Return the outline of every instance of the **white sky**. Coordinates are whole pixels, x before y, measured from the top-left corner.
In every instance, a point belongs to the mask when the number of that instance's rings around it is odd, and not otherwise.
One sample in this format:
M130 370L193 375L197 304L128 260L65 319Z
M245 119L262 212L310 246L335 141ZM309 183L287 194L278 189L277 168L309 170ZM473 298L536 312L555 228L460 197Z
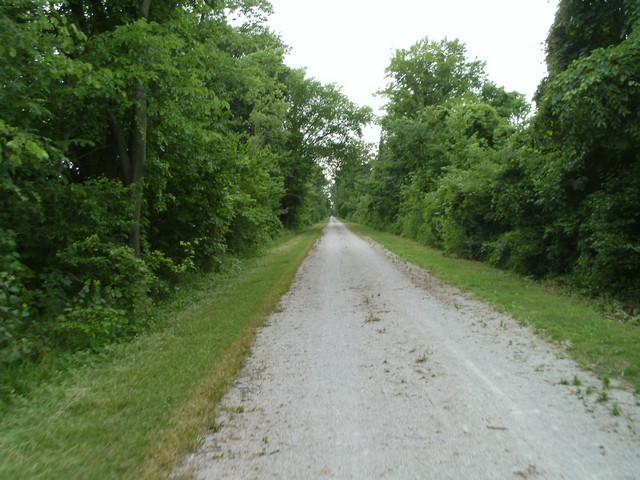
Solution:
M530 102L537 86L546 73L544 58L544 43L559 0L269 0L275 10L268 23L292 49L285 61L291 67L306 67L308 75L324 83L335 83L342 87L342 92L358 105L370 105L378 115L385 100L373 95L386 84L384 72L395 49L407 48L426 36L431 40L459 38L467 47L468 58L485 61L489 79L511 91L515 90L525 94ZM377 143L379 135L378 128L370 128L366 134L366 141Z

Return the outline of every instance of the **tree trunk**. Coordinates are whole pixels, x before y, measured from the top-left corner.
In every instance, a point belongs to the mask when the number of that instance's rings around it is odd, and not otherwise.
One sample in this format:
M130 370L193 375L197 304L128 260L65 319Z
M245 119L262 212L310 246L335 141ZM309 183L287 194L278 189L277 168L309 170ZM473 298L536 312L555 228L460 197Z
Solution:
M131 176L129 184L134 186L133 190L135 203L134 207L133 222L129 236L129 246L135 250L136 257L140 257L141 253L140 231L140 227L143 193L143 186L142 179L146 162L146 141L148 121L147 108L147 95L146 88L142 85L138 85L136 92L136 105L134 109L129 147L130 169Z
M110 112L108 117L114 149L121 166L123 183L125 187L131 186L133 197L133 207L132 222L129 234L128 244L134 251L137 258L141 257L141 237L140 226L142 215L142 206L144 190L144 186L142 181L146 162L148 116L147 103L147 86L141 83L135 88L135 105L132 111L131 121L127 146L126 136L118 119L114 113ZM140 13L143 18L148 18L151 0L142 0Z
M136 87L136 104L133 115L129 150L130 154L131 178L130 182L133 186L134 202L133 222L129 234L129 246L135 251L135 256L139 258L141 255L141 238L140 229L142 206L144 187L142 179L146 162L147 132L148 123L147 100L147 89L145 85L141 84ZM142 0L141 9L141 16L146 19L149 15L151 0Z
M114 147L121 165L123 184L127 187L131 186L133 195L133 207L132 224L129 234L129 246L134 250L137 257L141 257L141 242L140 227L143 195L144 191L142 181L146 160L146 143L148 121L147 106L147 91L145 85L139 85L136 89L136 104L133 110L129 135L129 141L127 146L124 132L120 123L115 114L110 113L108 118L111 129L111 137L115 143Z
M149 14L150 4L151 4L151 0L142 0L141 9L141 11L142 17L147 18Z

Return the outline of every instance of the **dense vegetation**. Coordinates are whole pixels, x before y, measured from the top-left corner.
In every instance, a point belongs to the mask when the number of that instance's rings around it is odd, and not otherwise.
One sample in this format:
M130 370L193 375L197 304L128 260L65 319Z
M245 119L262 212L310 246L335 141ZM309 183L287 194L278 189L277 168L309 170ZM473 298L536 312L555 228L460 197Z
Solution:
M465 46L457 41L424 39L394 55L389 66L383 134L375 156L361 140L361 128L372 119L370 109L356 106L334 85L324 85L282 62L287 47L264 25L271 8L266 0L0 0L0 406L9 397L15 406L4 423L0 469L10 476L81 475L157 478L209 424L210 403L219 400L242 362L256 326L276 304L320 230L294 236L261 261L237 262L229 255L259 249L283 233L312 223L329 214L327 173L336 173L331 198L335 214L436 246L449 255L481 260L531 277L561 279L589 293L613 300L638 322L640 303L640 10L637 0L562 0L547 41L548 75L538 88L534 113L521 94L509 92L487 79L482 61L466 59ZM570 339L578 358L604 375L623 373L637 388L636 329L609 322L577 303L491 272L480 264L447 260L447 280L465 287L481 276L486 287L477 294L558 339ZM442 255L398 241L407 258L441 274ZM195 272L205 272L196 288L181 288L164 310L150 308ZM231 275L210 272L229 264L242 265ZM398 238L365 230L390 245ZM29 389L48 375L51 382L41 389ZM151 326L163 327L124 343Z
M329 214L324 172L359 154L361 127L370 120L370 109L355 106L333 85L324 85L283 64L286 47L264 24L270 5L262 0L219 1L197 0L164 1L10 0L0 2L0 372L6 372L17 365L63 352L95 348L133 335L145 326L149 304L165 295L185 271L215 268L226 253L243 251L267 243L284 229L304 226ZM12 387L0 378L3 389Z
M0 478L15 480L56 479L75 480L94 479L143 480L147 479L186 478L169 474L175 465L201 444L202 434L218 425L222 398L236 378L253 343L257 329L277 306L293 281L299 266L322 233L323 223L296 232L287 232L266 249L264 255L239 258L226 257L220 271L203 273L156 308L159 327L130 341L107 346L98 353L67 355L65 360L76 360L81 368L66 368L39 388L32 389L27 400L19 399L11 410L0 412Z
M310 224L329 213L327 172L336 172L331 195L335 214L436 246L451 255L480 260L532 277L560 279L596 296L609 298L637 318L640 301L640 6L634 0L561 1L547 41L548 75L539 86L534 113L522 94L505 90L488 79L481 61L468 59L463 43L424 39L394 54L387 70L389 84L381 93L387 100L378 152L374 156L361 140L361 128L372 119L370 109L357 107L334 85L324 85L283 63L286 46L264 24L271 8L267 0L122 0L103 2L84 0L6 0L0 6L0 395L14 388L4 375L23 364L130 338L148 326L148 309L190 271L215 269L227 254L251 250L270 242L284 230Z
M374 159L364 157L344 165L338 172L332 198L338 215L441 248L451 255L484 261L531 277L560 279L587 293L614 301L626 312L637 316L640 298L640 3L628 0L596 1L561 0L547 43L548 76L541 82L536 95L537 111L532 112L521 94L506 91L487 79L482 62L467 60L464 46L457 41L420 41L406 50L396 51L387 70L388 86L382 93L387 100L379 151Z

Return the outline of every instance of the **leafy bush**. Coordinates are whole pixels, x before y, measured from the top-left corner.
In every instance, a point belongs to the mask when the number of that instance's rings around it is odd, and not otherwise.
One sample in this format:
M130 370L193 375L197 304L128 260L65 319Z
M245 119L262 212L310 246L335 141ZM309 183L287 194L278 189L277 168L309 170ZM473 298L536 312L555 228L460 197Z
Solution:
M123 309L115 307L120 292L109 285L103 289L100 280L86 280L78 293L69 303L62 314L58 315L53 331L53 335L58 345L70 350L98 347L110 341L114 341L131 332L130 317L131 313Z
M193 249L190 243L186 242L180 242L185 251L185 256L179 263L167 257L162 251L154 250L145 254L144 259L149 271L153 273L153 279L149 291L152 298L157 299L164 297L171 291L171 287L179 282L180 278L185 272L196 269L193 259Z
M608 295L617 291L621 297L636 302L640 295L640 209L640 161L633 170L612 175L601 190L590 195L585 202L584 208L586 218L580 229L580 238L578 242L579 257L574 268L573 276L579 285L597 295Z
M48 306L48 318L55 317L55 321L52 326L53 336L57 344L72 350L96 347L119 338L128 336L135 332L143 314L149 305L148 293L154 282L154 277L142 259L136 258L132 249L101 241L96 234L82 240L74 242L59 252L57 256L59 261L55 270L48 274L44 289L51 301ZM62 313L57 314L50 308L63 304Z
M519 228L502 234L494 242L488 242L485 246L488 261L493 265L510 270L523 275L533 275L539 277L543 275L545 271L545 248L539 231L532 228Z
M24 285L23 281L28 272L25 266L19 261L19 257L15 250L14 231L0 229L0 365L16 363L29 356L33 352L34 336L30 328L31 324L31 314L29 304L29 295Z

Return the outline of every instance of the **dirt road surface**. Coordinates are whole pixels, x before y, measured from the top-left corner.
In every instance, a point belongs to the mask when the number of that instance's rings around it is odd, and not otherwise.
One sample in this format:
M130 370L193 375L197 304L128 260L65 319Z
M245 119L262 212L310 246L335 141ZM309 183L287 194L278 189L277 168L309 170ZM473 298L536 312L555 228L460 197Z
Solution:
M445 285L350 232L344 225L332 219L324 235L300 269L295 284L281 302L281 308L260 331L252 356L219 411L220 429L205 436L201 450L188 458L178 472L205 479L295 479L318 478L355 479L520 479L640 479L640 408L632 393L612 387L607 402L597 401L603 383L568 360L561 349L545 342L513 320ZM618 403L621 415L612 415L613 401ZM571 384L577 375L581 386Z

